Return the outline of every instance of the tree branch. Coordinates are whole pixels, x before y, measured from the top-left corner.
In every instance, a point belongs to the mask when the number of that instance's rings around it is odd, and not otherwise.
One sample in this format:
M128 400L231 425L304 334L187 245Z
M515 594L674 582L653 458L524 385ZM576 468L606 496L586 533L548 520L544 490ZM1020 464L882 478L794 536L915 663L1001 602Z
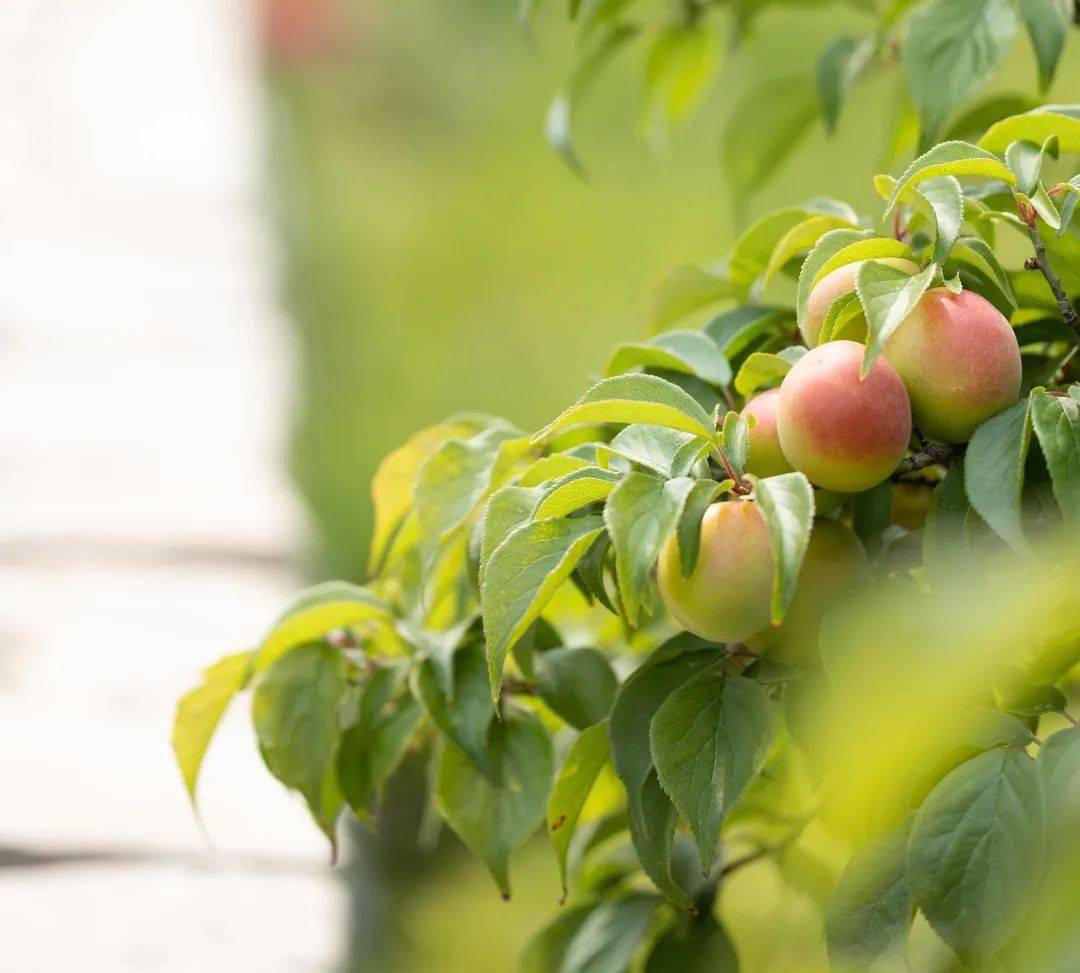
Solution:
M913 473L934 465L943 465L947 466L959 455L960 447L953 445L939 445L924 441L922 450L904 459L893 474L891 479L896 480L908 474Z
M1046 247L1037 226L1033 221L1028 223L1028 233L1035 251L1035 267L1025 264L1030 269L1037 269L1041 271L1055 297L1060 313L1066 324L1070 326L1080 341L1080 316L1071 301L1060 280L1049 265Z

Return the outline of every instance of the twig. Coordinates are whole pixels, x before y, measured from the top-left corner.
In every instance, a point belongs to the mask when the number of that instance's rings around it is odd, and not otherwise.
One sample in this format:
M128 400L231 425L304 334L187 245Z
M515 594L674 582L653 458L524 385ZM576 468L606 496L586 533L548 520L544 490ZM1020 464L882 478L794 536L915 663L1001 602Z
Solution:
M1024 262L1027 268L1040 270L1052 291L1062 317L1080 340L1080 316L1071 301L1060 280L1049 265L1046 247L1033 216L1030 220L1025 218L1029 235L1035 251L1035 267L1031 267L1029 262Z
M750 493L750 489L735 472L728 458L720 446L716 446L714 450L727 475L727 477L734 481L733 492L740 495L745 495Z
M904 459L892 476L893 481L908 474L919 471L934 465L943 465L947 466L959 455L960 447L953 445L941 445L924 442L922 450Z

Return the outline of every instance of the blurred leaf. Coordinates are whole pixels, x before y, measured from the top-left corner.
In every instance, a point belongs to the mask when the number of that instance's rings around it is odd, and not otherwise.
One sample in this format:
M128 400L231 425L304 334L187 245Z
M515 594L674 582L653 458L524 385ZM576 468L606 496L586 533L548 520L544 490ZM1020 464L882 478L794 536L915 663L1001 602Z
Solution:
M664 136L697 106L715 78L719 68L720 36L700 21L694 24L665 27L653 36L646 60L644 76L645 91L640 126L645 133Z
M773 737L769 700L761 686L750 679L703 673L674 690L651 718L650 731L653 759L662 786L689 825L696 842L699 862L703 871L709 870L723 820L763 767Z
M1021 750L997 749L982 754L955 769L935 788L916 813L908 849L909 880L916 901L935 930L962 957L988 957L1003 947L1020 928L1027 908L1038 886L1045 838L1045 805L1040 778L1034 761Z
M810 248L826 233L835 229L855 229L852 221L840 216L823 214L811 216L794 226L783 235L774 247L769 257L767 265L762 273L762 286L766 286L788 262Z
M1075 526L1080 525L1080 402L1073 398L1038 392L1031 396L1031 413L1034 429L1050 472L1055 497L1066 520Z
M1057 136L1060 153L1080 153L1080 106L1048 105L998 121L990 128L979 142L980 147L991 152L1002 153L1013 141L1026 140L1041 145L1052 136Z
M731 371L729 363L715 343L701 331L675 330L662 333L646 343L625 343L617 347L608 364L607 375L616 375L637 367L659 368L694 375L714 385L721 386L729 384L731 380Z
M817 90L826 131L831 135L835 132L843 104L855 81L868 65L874 53L874 38L843 35L834 39L821 55L817 67Z
M965 461L965 484L972 506L991 528L1017 550L1027 550L1028 546L1022 531L1020 508L1025 466L1031 435L1031 397L985 421L976 430L969 444Z
M203 759L219 722L232 699L247 683L251 670L252 652L245 651L226 656L203 671L201 684L187 693L178 701L172 732L172 746L190 801L195 805L197 780Z
M610 757L610 744L606 722L600 722L583 730L569 751L556 778L547 809L547 825L557 860L564 894L567 888L567 855L581 812L597 778Z
M629 967L630 961L651 927L659 900L651 895L633 894L620 899L601 902L583 922L566 951L559 973L624 973Z
M288 787L299 790L320 826L333 841L333 821L327 813L324 789L333 767L340 736L340 713L347 689L344 660L340 651L322 642L310 642L291 649L260 674L254 685L252 708L253 723L263 759L271 774Z
M721 136L720 157L724 175L738 201L750 195L776 171L794 149L817 116L818 106L812 84L801 76L769 80L744 94L726 120Z
M665 541L675 528L687 497L695 481L686 477L665 481L643 473L629 473L610 496L604 510L604 519L615 550L619 590L623 609L630 624L635 626L640 613L643 594L649 583L650 574Z
M1076 815L1080 804L1078 800L1078 782L1080 778L1080 728L1075 726L1056 732L1044 741L1038 752L1037 763L1047 801L1047 817L1051 832L1056 836L1075 826Z
M687 476L710 446L699 437L659 426L634 424L623 429L607 444L597 445L597 454L602 463L609 461L610 457L616 456L645 467L664 477Z
M1039 68L1039 81L1040 91L1045 92L1052 82L1064 47L1075 10L1072 0L1019 0L1020 13L1030 38Z
M967 497L964 479L964 457L954 459L942 481L935 490L923 531L923 554L925 566L931 575L946 580L960 570L971 553L972 527L980 521Z
M688 578L692 573L696 564L700 548L701 528L702 519L707 509L724 490L734 486L734 482L730 480L719 482L704 479L696 480L687 495L676 527L682 575Z
M604 499L609 495L621 478L621 474L593 466L574 471L549 486L536 506L533 515L536 520L544 520L564 517L591 503Z
M603 379L587 391L578 401L532 438L537 444L564 427L590 422L604 422L628 424L648 423L689 432L708 441L713 440L712 421L709 415L692 397L677 386L656 376L632 374Z
M950 261L967 265L978 271L996 285L1005 300L1015 308L1017 304L1008 276L991 248L981 239L974 237L961 237L955 243L949 254Z
M628 795L629 822L633 846L641 866L652 882L670 902L680 909L689 911L694 907L690 896L673 875L672 862L674 831L677 819L676 808L660 785L655 769L650 765L644 782L634 796ZM646 722L646 744L649 724Z
M1029 96L1015 93L988 95L963 112L951 125L943 137L943 141L963 140L968 141L981 137L990 126L1004 118L1028 111L1038 106L1039 101Z
M604 720L609 714L618 682L607 658L593 648L555 648L538 655L535 660L536 681L540 698L559 716L576 729L583 730Z
M486 763L488 731L494 717L489 688L486 662L483 647L477 644L468 644L457 650L452 657L452 691L447 693L432 658L425 659L417 669L416 682L417 692L426 712L439 731L465 753L483 773L490 774L493 769Z
M684 265L673 270L657 285L651 318L653 330L660 330L693 312L708 306L734 297L734 287L728 278L726 266L707 268L690 265Z
M842 874L827 908L826 919L826 937L830 961L843 968L845 963L864 969L886 955L902 955L915 910L906 867L909 826L906 822L903 827L868 843L853 856Z
M775 570L771 604L771 616L774 626L782 621L793 596L808 544L814 516L814 498L812 486L802 473L794 472L757 480L754 486L754 497L768 527L775 565Z
M964 176L999 180L1011 186L1015 184L1015 178L1002 161L983 147L978 147L962 141L944 142L935 146L913 161L896 182L886 207L885 216L889 215L907 190L928 180L949 176L959 177Z
M782 350L777 354L756 352L747 357L740 368L734 384L735 391L746 398L753 395L759 388L784 376L806 351L803 347L793 346Z
M527 942L520 959L520 973L560 973L567 950L574 937L593 909L593 903L588 903L565 908L549 923L533 935Z
M876 556L882 545L882 537L891 522L893 499L892 484L887 481L857 494L852 499L852 528L871 557Z
M490 558L481 587L480 599L487 647L487 658L492 699L498 695L506 653L535 619L603 529L603 522L599 516L582 517L526 523L514 530L499 546Z
M702 917L679 917L674 925L654 945L644 966L643 973L739 973L739 962L733 944L725 931L710 914Z
M800 324L805 317L811 291L815 282L819 279L822 270L832 258L856 242L872 240L876 237L872 230L837 229L826 233L818 239L803 263L798 280L796 302L797 319Z
M742 232L734 245L729 259L728 274L740 297L745 299L754 295L758 278L762 276L777 245L794 229L804 223L811 213L802 206L781 209L767 213Z
M575 577L588 593L590 597L598 602L613 615L620 616L619 610L610 597L605 579L607 564L607 555L611 545L610 538L606 532L597 538L575 568Z
M730 360L764 337L783 334L786 327L789 331L794 328L794 317L789 308L775 308L751 305L744 305L718 314L705 325L704 330Z
M860 370L860 378L866 377L891 336L913 310L928 288L940 269L933 263L914 276L876 261L868 261L860 266L856 280L856 288L867 322L868 336Z
M537 827L543 819L553 776L553 752L550 738L540 719L530 711L513 709L493 724L488 739L487 763L495 770L492 779L482 774L465 754L452 744L444 746L437 773L436 794L439 809L449 825L468 847L484 860L504 897L510 897L509 860L512 853Z
M920 116L923 145L932 144L948 116L960 105L985 85L1001 65L1010 50L1016 31L1016 15L1008 0L934 0L915 10L910 19L903 49L903 64L908 86Z

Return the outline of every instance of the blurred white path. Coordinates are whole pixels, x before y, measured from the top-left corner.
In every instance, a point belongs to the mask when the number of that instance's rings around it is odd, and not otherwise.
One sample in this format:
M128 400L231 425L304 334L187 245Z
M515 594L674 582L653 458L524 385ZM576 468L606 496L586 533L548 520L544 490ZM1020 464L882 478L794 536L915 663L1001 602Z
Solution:
M345 910L344 889L326 868L327 851L298 804L262 772L242 707L232 711L203 771L201 806L219 851L209 853L189 813L167 745L175 696L194 682L201 666L252 641L299 580L289 565L300 536L300 516L280 467L288 401L287 332L276 309L263 210L256 54L245 0L6 0L0 7L0 788L0 972L327 971L339 952Z

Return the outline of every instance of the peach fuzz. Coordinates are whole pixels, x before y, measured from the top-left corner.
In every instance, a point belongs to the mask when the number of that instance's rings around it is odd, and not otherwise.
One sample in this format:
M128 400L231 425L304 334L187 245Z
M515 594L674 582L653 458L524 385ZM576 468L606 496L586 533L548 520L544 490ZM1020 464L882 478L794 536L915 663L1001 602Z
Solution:
M777 428L777 412L779 401L779 389L771 389L756 396L747 401L742 411L743 419L753 417L754 421L749 430L750 447L747 472L759 477L767 477L792 472L793 468L784 456L780 446Z
M703 516L698 560L689 578L683 578L676 535L672 533L663 547L658 565L658 582L662 600L672 616L688 630L713 642L741 642L768 626L774 570L772 547L764 518L756 504L746 499L714 503Z
M867 261L861 260L839 267L826 275L811 289L805 315L799 325L804 342L809 348L817 347L820 330L831 306L836 300L854 290L859 268ZM920 268L912 261L901 258L881 258L877 262L914 275ZM860 339L865 336L865 318L861 316L847 325L846 336Z
M864 349L858 342L840 340L827 343L808 352L786 375L780 387L778 425L781 448L789 461L819 487L849 494L867 489L888 478L903 457L911 434L911 412L908 396L901 378L891 364L879 356L864 381L858 378Z
M914 422L928 439L948 443L966 443L980 423L1018 401L1021 379L1021 355L1014 331L1002 314L982 296L968 290L955 294L943 287L927 291L910 314L887 341L881 354L894 366L904 382L910 398Z

